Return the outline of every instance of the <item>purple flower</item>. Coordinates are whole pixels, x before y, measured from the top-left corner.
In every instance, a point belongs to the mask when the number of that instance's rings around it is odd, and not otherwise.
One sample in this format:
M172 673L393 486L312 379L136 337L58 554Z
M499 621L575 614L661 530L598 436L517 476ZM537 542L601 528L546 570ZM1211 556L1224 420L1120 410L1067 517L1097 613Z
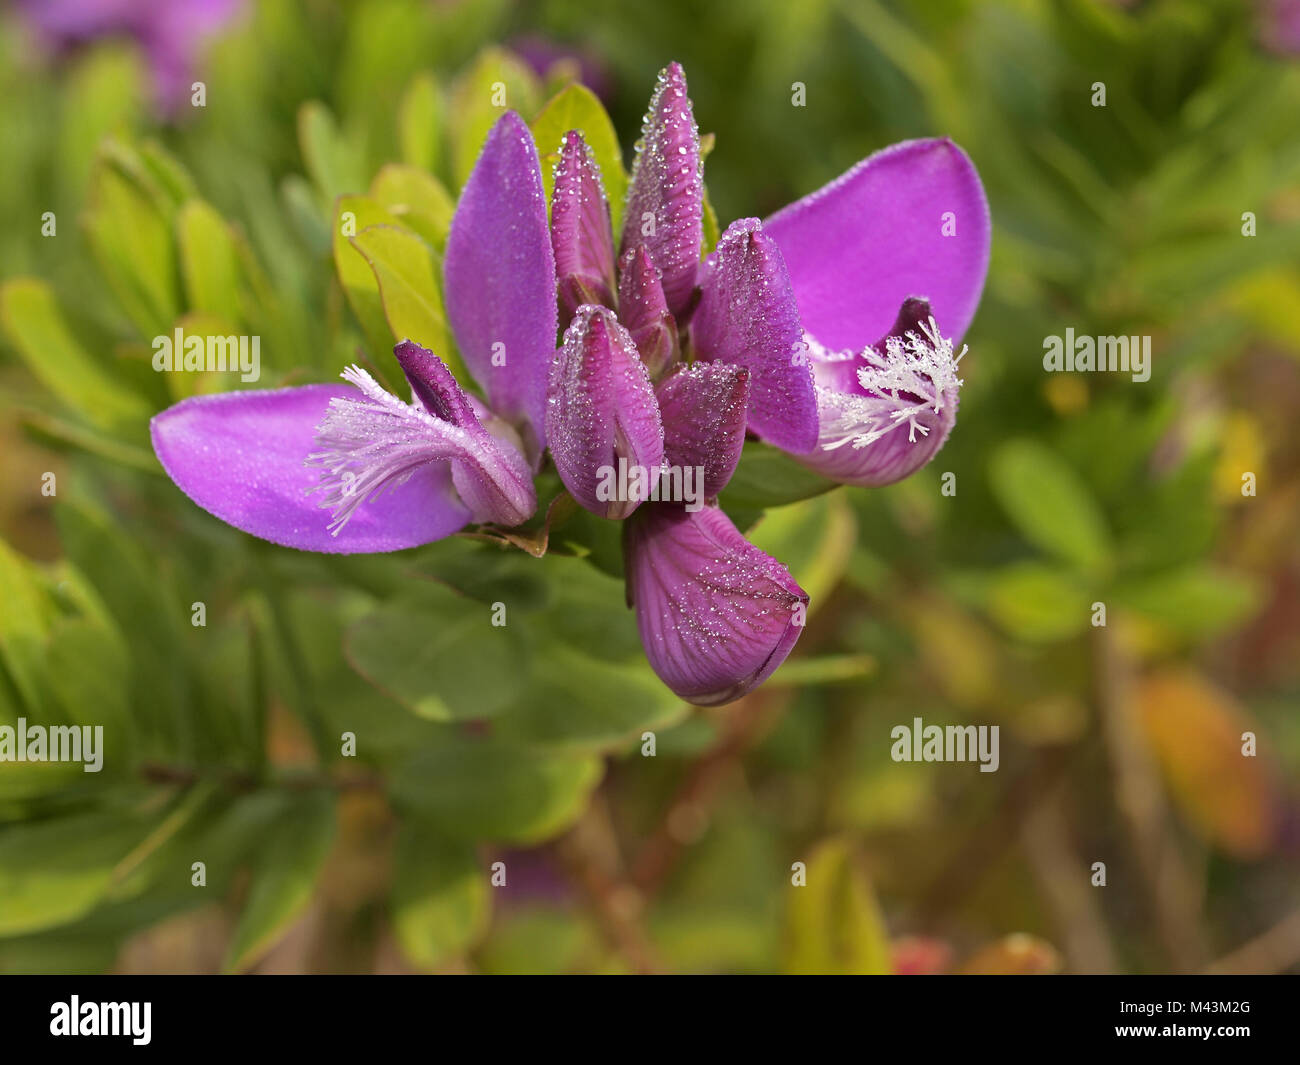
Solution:
M18 8L28 20L56 49L65 50L102 37L129 36L138 42L145 53L153 75L155 96L160 111L171 112L189 97L200 54L206 40L230 23L241 10L244 0L19 0Z
M445 257L445 302L460 354L488 402L466 395L437 356L408 341L395 349L414 402L388 395L356 366L343 375L352 387L321 386L190 399L153 419L154 445L167 472L195 501L231 524L275 542L311 550L386 551L429 542L473 522L520 524L537 506L531 479L548 447L557 472L576 502L603 518L623 519L627 590L648 658L660 678L680 697L701 705L722 704L752 691L786 659L801 632L809 599L782 564L749 543L717 504L751 433L840 482L873 485L901 479L934 457L954 424L958 385L953 345L973 317L987 265L990 220L980 183L967 157L947 140L908 142L872 156L833 183L762 223L753 217L733 222L703 262L703 186L698 133L682 69L674 63L661 74L645 120L618 248L598 167L580 131L569 131L561 147L548 226L537 152L523 121L509 111L494 127L456 208Z
M192 500L229 524L274 543L306 550L342 553L386 552L417 546L451 535L472 521L515 526L530 518L537 505L532 476L544 445L545 386L556 333L556 282L538 157L526 125L510 111L494 127L464 190L449 234L444 263L448 314L462 359L489 399L486 405L465 393L440 358L408 340L394 350L414 396L410 403L384 392L365 371L353 366L342 376L353 387L321 385L192 397L155 416L151 425L154 448L166 472Z

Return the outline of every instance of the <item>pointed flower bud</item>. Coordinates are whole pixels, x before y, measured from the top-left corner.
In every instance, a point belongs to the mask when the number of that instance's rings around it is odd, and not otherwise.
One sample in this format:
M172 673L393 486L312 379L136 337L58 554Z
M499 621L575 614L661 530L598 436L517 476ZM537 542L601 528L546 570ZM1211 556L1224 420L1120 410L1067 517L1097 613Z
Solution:
M734 700L761 684L787 657L801 633L809 598L783 565L747 541L721 509L709 506L695 512L679 507L656 505L643 508L625 525L625 563L629 599L635 609L643 646L654 671L679 697L698 705L719 705Z
M630 336L610 309L588 304L578 308L551 369L545 429L556 468L567 489L583 507L604 518L624 518L649 496L663 459L663 430L651 381Z
M564 137L556 170L551 213L551 233L558 280L558 293L562 321L567 322L577 308L584 303L612 305L614 286L614 246L608 205L595 157L579 131L570 131Z
M680 367L661 382L656 391L664 429L664 461L669 468L703 469L703 496L707 499L715 498L730 479L740 459L745 435L749 371L742 367L720 363L697 363Z
M624 250L644 243L651 260L662 273L662 285L669 309L679 319L690 303L703 239L703 185L698 133L682 67L673 62L660 74L644 121L629 189L621 246Z
M650 259L643 245L639 244L625 253L620 262L619 285L619 318L630 333L651 376L657 378L680 357L676 324L667 306L661 282L661 274Z
M691 343L698 358L744 366L751 371L749 398L749 427L766 441L795 454L810 451L817 439L817 410L813 376L802 338L799 312L780 248L764 231L758 219L751 218L734 221L724 233L704 272L701 296L691 324Z

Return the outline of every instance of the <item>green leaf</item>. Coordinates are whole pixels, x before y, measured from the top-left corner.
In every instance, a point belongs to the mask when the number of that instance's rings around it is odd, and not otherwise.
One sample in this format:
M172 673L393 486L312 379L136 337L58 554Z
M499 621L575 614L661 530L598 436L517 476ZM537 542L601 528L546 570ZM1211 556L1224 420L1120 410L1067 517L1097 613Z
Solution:
M418 168L431 174L438 172L442 162L445 121L445 106L437 81L431 74L425 73L415 77L405 90L398 108L398 132L402 159L408 166Z
M63 97L59 124L50 134L58 139L57 173L73 198L81 199L83 184L89 177L97 148L105 136L125 132L143 116L148 94L147 74L136 52L113 47L100 47L89 51L61 81Z
M592 756L562 753L488 737L475 737L443 730L437 745L423 748L397 769L390 778L393 801L427 820L433 828L450 838L534 844L555 835L580 814L602 774L601 760Z
M262 839L255 861L251 887L223 965L224 972L236 972L245 969L269 949L310 901L318 875L332 846L335 829L335 800L332 794L317 792L293 797L285 803L285 809Z
M116 864L144 837L148 827L139 817L119 811L97 812L6 826L0 838L0 936L20 934L68 923L86 914L98 904L108 890Z
M0 286L0 319L7 335L30 370L46 388L98 427L109 428L126 424L142 425L148 416L148 409L141 398L121 387L81 346L66 326L51 290L45 282L31 279L14 279Z
M527 679L527 658L520 630L507 613L505 625L493 626L494 607L460 597L448 589L431 584L417 593L386 605L356 621L348 631L344 651L355 669L379 688L423 718L438 721L472 720L493 717L520 697Z
M537 651L526 697L499 720L499 734L540 741L606 745L638 736L643 729L657 729L668 725L686 714L689 708L661 683L645 661L614 661L578 650L560 638L546 643Z
M110 155L101 156L92 175L90 205L83 219L87 237L101 272L130 320L145 337L161 335L181 310L176 282L177 266L170 221L151 191L125 175Z
M182 207L177 218L177 233L182 271L188 303L191 309L222 316L234 323L242 321L239 287L240 283L239 257L234 239L227 224L217 211L201 200L191 200Z
M467 950L486 930L490 905L487 875L478 863L474 845L464 842L451 842L414 819L404 819L400 825L395 846L391 912L394 934L405 956L417 966L430 971Z
M4 540L0 538L0 584L4 589L5 608L0 611L0 664L29 712L35 712L43 706L45 689L44 640L57 615L56 605L36 566L12 549ZM0 675L0 687L5 678Z
M430 174L417 168L400 164L389 164L380 169L370 186L369 195L424 239L441 255L443 251L455 207L455 203L440 182Z
M410 231L394 226L377 225L364 228L351 241L369 265L378 284L383 311L395 343L410 338L436 354L464 380L463 368L451 342L444 312L433 253L426 243Z
M348 193L355 193L363 187L362 152L359 146L343 134L329 109L319 101L307 101L298 111L298 134L299 144L307 170L321 195L328 201Z
M480 53L472 65L456 82L448 111L451 117L453 175L458 188L464 185L480 153L490 129L507 109L516 111L526 120L535 112L539 89L538 79L532 70L519 58L499 48L489 47Z
M580 130L600 169L603 186L610 206L613 231L616 237L620 233L628 181L616 132L608 115L598 98L585 86L574 82L562 89L545 105L532 122L531 127L539 152L548 207L552 198L554 182L554 169L559 160L562 138L571 130Z
M1258 583L1249 576L1203 565L1193 566L1116 587L1114 594L1116 602L1153 620L1177 634L1195 638L1207 636L1233 629L1255 613L1261 603L1262 595Z
M987 594L987 608L990 615L1011 635L1028 641L1050 642L1071 637L1082 631L1089 624L1092 598L1071 574L1051 565L1035 562L1026 562L1004 568L991 576Z
M1113 557L1111 536L1099 506L1078 474L1045 445L1029 438L1004 443L994 453L989 466L993 491L1008 516L1027 541L1067 562L1089 571L1105 571Z
M806 861L806 886L787 886L788 898L785 919L785 971L792 974L877 975L891 972L890 948L887 930L866 878L858 868L847 845L839 840L821 844Z
M731 480L720 495L720 503L735 520L738 510L750 513L770 507L776 507L819 495L837 487L837 483L807 469L784 452L758 441L749 440L745 443L740 462Z
M386 319L378 281L370 264L360 250L352 244L352 238L370 225L399 225L397 218L372 199L364 196L343 196L338 199L334 215L332 239L335 268L341 284L375 357L392 348L392 335Z

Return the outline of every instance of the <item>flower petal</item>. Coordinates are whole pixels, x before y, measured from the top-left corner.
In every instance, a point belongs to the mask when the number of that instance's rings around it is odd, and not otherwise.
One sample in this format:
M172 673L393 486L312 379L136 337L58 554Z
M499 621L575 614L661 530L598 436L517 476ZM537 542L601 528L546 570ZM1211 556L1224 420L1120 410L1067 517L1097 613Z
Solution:
M691 324L691 343L699 358L741 365L750 371L749 398L749 428L772 444L797 454L809 451L817 441L817 409L812 372L805 350L799 313L780 249L755 218L734 221L723 235L703 271L702 293Z
M444 265L447 314L464 363L487 394L492 410L525 428L528 446L539 455L543 444L547 370L554 353L557 324L556 275L538 154L527 126L515 112L507 111L496 123L463 190L450 227Z
M452 461L453 480L457 490L477 521L494 522L511 527L526 521L536 510L536 495L529 467L515 440L494 436L483 423L447 366L432 352L407 339L395 348L395 354L417 398L430 414L464 431L466 439L462 454Z
M639 244L626 252L621 259L618 286L620 320L628 330L651 376L656 377L679 358L678 336L675 320L668 309L662 286L662 275L650 259L643 245Z
M803 328L829 349L861 349L887 330L901 301L912 293L929 299L937 319L958 342L972 320L983 286L989 260L990 222L986 198L976 170L965 153L948 139L906 141L875 153L821 189L781 210L766 221L767 232L781 247L798 302Z
M570 131L564 136L556 169L551 212L551 234L556 266L561 311L566 322L581 304L588 303L613 304L614 278L614 250L609 208L594 155L579 131Z
M818 447L808 454L793 456L801 463L839 482L863 486L881 486L901 480L929 462L944 444L955 422L960 384L956 367L962 355L954 356L951 343L942 336L925 299L910 298L904 302L893 327L884 338L861 352L829 353L810 340L817 380L820 426Z
M695 283L703 236L703 185L698 130L682 67L672 62L659 76L644 120L630 184L621 243L623 252L642 243L660 273L669 309L679 318L688 306Z
M668 467L703 468L703 494L705 498L714 498L730 479L739 461L745 436L749 375L748 369L725 363L698 362L689 366L680 367L660 383L656 390L664 429L664 462Z
M329 520L309 493L319 485L319 473L303 464L316 447L316 427L326 415L332 400L356 394L346 385L312 385L295 388L224 393L189 398L156 415L150 423L154 449L167 475L199 506L236 528L277 544L302 550L335 553L387 552L417 546L448 536L465 525L472 517L453 491L451 471L446 463L425 464L403 483L360 510L338 537L330 534Z
M648 497L663 459L663 432L653 387L630 336L609 308L587 305L578 309L551 370L546 429L556 469L567 489L583 507L605 518L624 518Z
M693 513L667 504L643 507L625 527L625 553L629 600L635 609L643 645L654 671L675 694L697 705L717 705L732 701L758 686L785 660L800 635L808 598L784 566L748 542L720 509L711 506Z

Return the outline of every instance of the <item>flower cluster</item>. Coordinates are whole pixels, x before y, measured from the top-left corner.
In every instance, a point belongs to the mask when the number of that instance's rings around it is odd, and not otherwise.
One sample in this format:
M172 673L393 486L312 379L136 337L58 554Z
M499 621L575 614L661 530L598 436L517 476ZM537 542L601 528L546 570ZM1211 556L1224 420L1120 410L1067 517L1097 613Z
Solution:
M517 527L537 510L533 479L548 458L574 500L601 518L622 521L627 589L648 658L661 679L680 697L701 705L723 704L755 688L784 661L801 633L808 597L783 565L748 542L716 502L752 436L842 484L883 485L907 476L933 457L954 425L958 385L953 345L973 316L987 268L990 220L979 179L965 154L947 140L910 141L871 156L829 185L767 219L740 218L704 253L704 189L699 134L683 71L674 63L661 74L645 119L617 246L600 170L581 130L569 131L561 144L549 206L533 136L520 116L508 111L497 121L458 200L443 263L446 312L461 358L477 390L470 393L436 354L407 339L394 350L412 392L409 403L386 392L358 366L344 372L345 384L196 397L163 412L153 422L154 447L169 476L196 502L239 529L289 547L332 552L391 551L429 543L475 522ZM703 506L688 506L666 487L682 469L698 474ZM611 470L641 470L636 489L610 492Z

